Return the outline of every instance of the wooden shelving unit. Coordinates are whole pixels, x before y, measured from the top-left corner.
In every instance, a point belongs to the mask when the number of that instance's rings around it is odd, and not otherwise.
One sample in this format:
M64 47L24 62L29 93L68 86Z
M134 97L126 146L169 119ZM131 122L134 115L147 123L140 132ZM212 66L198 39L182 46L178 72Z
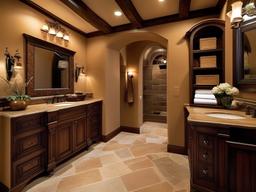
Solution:
M203 85L196 85L196 75L219 75L219 83L224 82L225 80L225 44L224 40L225 32L224 27L225 29L225 21L218 19L209 19L201 22L192 27L187 33L186 35L189 42L189 62L190 68L189 66L190 86L190 104L194 106L198 106L193 102L196 89L211 89L216 85L211 85L211 83ZM200 50L200 39L207 38L211 38L216 37L216 46L214 49ZM200 57L204 57L207 56L216 56L216 67L201 67L200 61ZM205 104L198 104L200 106L210 106Z

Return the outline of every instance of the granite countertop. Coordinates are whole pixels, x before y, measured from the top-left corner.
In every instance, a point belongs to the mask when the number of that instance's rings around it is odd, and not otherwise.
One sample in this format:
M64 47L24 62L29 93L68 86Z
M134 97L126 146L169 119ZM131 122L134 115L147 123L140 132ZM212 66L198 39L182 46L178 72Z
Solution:
M252 118L250 115L246 115L245 112L234 110L220 109L210 108L196 107L190 106L186 106L187 111L188 109L189 115L187 119L189 123L202 123L220 125L225 125L237 127L242 127L250 129L256 129L256 118ZM210 113L222 113L227 114L238 115L244 117L244 119L225 119L213 117L206 116Z
M44 112L51 112L72 107L74 107L82 105L90 104L95 102L102 101L102 99L88 99L88 100L72 102L64 102L52 104L41 104L31 105L27 106L26 110L20 111L2 111L0 112L0 116L4 117L13 118L22 116L27 115Z

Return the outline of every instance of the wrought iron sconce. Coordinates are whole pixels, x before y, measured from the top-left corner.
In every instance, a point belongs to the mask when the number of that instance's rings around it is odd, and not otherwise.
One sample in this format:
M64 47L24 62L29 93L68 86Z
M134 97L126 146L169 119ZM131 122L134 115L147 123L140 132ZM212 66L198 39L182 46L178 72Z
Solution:
M13 75L15 67L16 68L21 68L22 66L22 65L20 61L21 57L18 48L16 51L15 55L13 56L9 53L8 48L6 48L4 54L6 58L5 57L6 65L6 72L7 80L10 81Z
M78 82L78 79L81 73L85 75L86 75L85 70L85 68L83 67L76 66L75 71L75 81Z
M133 80L134 75L132 71L128 71L127 74L127 80L126 95L125 93L126 97L126 100L128 104L133 104L134 102L134 88L132 78Z

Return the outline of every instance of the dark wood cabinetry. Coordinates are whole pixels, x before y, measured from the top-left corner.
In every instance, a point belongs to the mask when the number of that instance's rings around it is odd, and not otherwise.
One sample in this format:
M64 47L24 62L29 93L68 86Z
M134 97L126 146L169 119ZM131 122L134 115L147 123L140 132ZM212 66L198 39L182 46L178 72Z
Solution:
M202 192L244 192L242 191L251 192L256 192L256 144L255 146L256 138L256 130L247 130L246 128L216 125L201 123L188 123L188 128L189 138L188 136L189 149L188 149L191 173L191 186L192 188Z
M28 183L33 179L41 174L54 171L55 167L62 162L88 147L93 143L98 141L101 139L102 115L102 101L93 103L49 112L28 115L15 118L11 118L11 157L10 155L11 163L10 171L11 179L11 184L10 188L12 192L20 192L24 187Z
M47 158L47 134L46 113L41 113L37 114L29 115L11 119L11 177L11 181L12 191L20 191L25 185L28 181L44 172L46 167Z

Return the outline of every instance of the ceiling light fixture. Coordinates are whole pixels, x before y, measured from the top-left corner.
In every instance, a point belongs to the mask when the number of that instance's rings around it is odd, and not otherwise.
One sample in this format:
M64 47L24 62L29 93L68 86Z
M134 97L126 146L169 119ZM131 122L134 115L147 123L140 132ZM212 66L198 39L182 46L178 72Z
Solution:
M160 2L164 2L166 0L157 0Z
M114 15L119 17L120 15L121 17L122 13L121 11L116 11L115 10Z

